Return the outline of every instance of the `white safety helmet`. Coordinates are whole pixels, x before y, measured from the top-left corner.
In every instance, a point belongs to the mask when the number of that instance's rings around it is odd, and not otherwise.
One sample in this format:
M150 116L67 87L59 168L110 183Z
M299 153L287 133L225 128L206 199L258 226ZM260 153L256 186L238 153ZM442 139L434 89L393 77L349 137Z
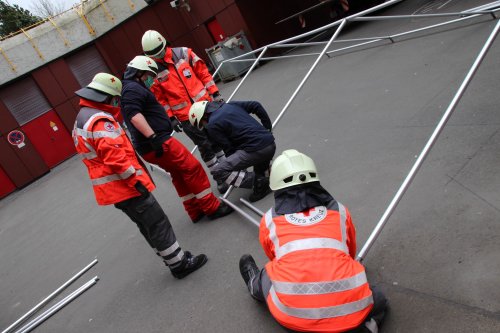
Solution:
M306 155L301 153L294 149L286 150L276 158L271 167L270 178L270 188L275 191L281 189L311 182L319 181L319 179L314 161Z
M158 32L154 30L149 30L144 33L141 41L144 54L147 56L154 57L158 58L165 48L169 44L163 36Z
M140 56L137 56L129 62L127 66L130 67L134 68L139 70L146 71L153 73L155 77L156 76L158 71L158 67L155 61L152 59L146 56L138 55Z
M202 102L197 102L193 103L190 109L189 114L189 120L192 126L202 130L203 126L201 124L201 120L203 117L205 113L206 105L209 103L206 101L200 101Z
M79 96L86 99L93 101L99 102L103 102L110 96L121 96L122 82L116 77L110 74L106 73L99 73L94 76L92 81L85 87L75 92Z

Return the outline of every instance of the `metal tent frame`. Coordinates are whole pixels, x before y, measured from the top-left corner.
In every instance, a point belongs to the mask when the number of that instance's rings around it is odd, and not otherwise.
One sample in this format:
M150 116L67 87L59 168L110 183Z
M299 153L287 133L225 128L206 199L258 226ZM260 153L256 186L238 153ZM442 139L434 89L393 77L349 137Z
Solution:
M324 56L330 58L333 54L354 52L365 46L384 46L384 42L395 43L401 38L413 34L468 21L490 15L492 20L499 20L495 13L500 10L500 1L495 1L488 4L467 10L462 12L433 14L381 16L368 16L366 15L400 2L404 0L392 0L300 35L276 42L227 60L221 62L213 75L215 76L224 64L232 62L253 61L252 65L227 100L230 101L235 95L260 61L309 56L316 56L315 60L272 124L273 128L277 125L315 69ZM372 246L399 202L411 183L453 112L498 34L500 27L500 20L495 26L468 72L455 95L419 156L394 197L356 258L359 261L363 261L367 253ZM438 17L459 17L447 21L391 35L350 39L337 39L340 33L348 23L358 21L371 21L394 20L422 18L435 18ZM263 57L270 48L295 48L325 45L320 52L270 57ZM220 199L238 212L243 217L258 227L259 222L234 203L227 199L233 189L232 185L228 190ZM304 38L326 32L333 27L337 27L333 34L327 42L315 42L291 43ZM263 212L241 197L240 202L260 217L264 216ZM356 44L329 50L330 46L334 43L357 43ZM257 59L240 59L249 55L258 53ZM196 151L197 147L193 147L192 154Z

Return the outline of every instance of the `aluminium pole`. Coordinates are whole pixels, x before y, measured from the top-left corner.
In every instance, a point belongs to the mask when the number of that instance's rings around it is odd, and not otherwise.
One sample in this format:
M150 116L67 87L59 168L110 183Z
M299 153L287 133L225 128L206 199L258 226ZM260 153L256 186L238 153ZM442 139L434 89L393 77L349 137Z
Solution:
M226 63L227 60L223 60L219 65L213 74L213 76L215 76L223 65L225 63Z
M324 48L302 80L299 85L294 92L272 125L272 128L274 128L288 108L299 92L312 73L319 63L321 59L326 53L328 49L332 43L337 37L346 24L347 22L344 18L337 29Z
M229 102L249 75L253 70L258 63L259 61L267 50L267 46L266 46L255 60L251 59L253 63L243 78L228 99L227 102ZM197 145L192 149L191 154L193 154L197 150L198 146ZM221 66L224 62L222 62L216 72L218 71Z
M394 43L395 43L395 38L404 36L412 34L418 32L429 30L434 28L446 26L447 25L464 21L479 17L486 14L477 14L473 15L440 23L431 25L416 29L396 34L388 36L373 37L373 40L366 42L353 45L326 52L330 54L351 49L358 47L367 45L387 39ZM363 40L362 38L357 40Z
M274 128L297 95L314 70L317 66L331 44L337 37L346 24L347 22L344 18L341 22L337 29L323 49L313 64L300 83L276 119L272 124L272 128ZM224 199L227 199L234 187L232 184L223 196Z
M243 198L240 198L240 201L246 206L254 212L260 217L262 217L265 213L261 211L261 210L251 204L250 202Z
M99 279L97 276L83 285L73 292L54 305L23 327L15 333L26 333L31 331L42 323L62 308L68 304L87 290L96 284Z
M345 19L340 22L340 24L337 29L323 49L315 61L298 86L272 125L272 128L274 128L288 108L299 92L312 73L319 63L321 59L326 53L327 50L340 33L345 26L347 22ZM227 201L227 198L235 186L231 185L222 198Z
M268 48L266 45L262 50L258 57L255 60L252 65L243 78L230 96L227 101L228 102L230 101L239 89L240 88L242 84L246 79L258 63ZM231 184L225 194L224 192L223 198L227 200L227 198L234 188L235 187Z
M316 34L317 33L339 25L344 19L348 21L351 19L362 16L393 5L403 1L404 0L391 0L365 10L346 17L343 19L335 21L324 26L318 28L299 35L294 36L289 38L266 45L269 48L273 47L276 45L284 44L293 41ZM259 48L226 60L227 62L231 62L232 60L239 59L244 57L261 51L264 47Z
M454 97L425 146L419 156L417 160L381 218L367 241L357 256L355 260L362 261L373 244L381 232L384 226L397 205L409 186L422 164L456 107L484 58L494 41L500 29L500 20L499 20L484 45Z
M44 299L36 305L33 308L20 318L4 330L3 329L2 333L6 333L12 330L23 322L51 300L55 297L65 289L71 284L85 273L99 261L95 258L93 261L72 277L57 289Z
M239 89L243 83L256 66L259 62L262 57L265 53L267 51L268 47L266 46L255 60L252 65L247 72L243 78L230 96L227 101L229 102L233 97Z
M230 201L222 196L219 198L225 203L236 211L245 218L251 222L256 226L259 227L260 225L259 221L256 220L240 208Z
M426 14L404 15L379 16L368 16L353 18L352 21L378 21L382 20L403 19L410 19L427 18L444 17L457 16L464 17L468 16L475 15L491 14L494 10L490 10L486 11L476 11L466 12L448 13Z

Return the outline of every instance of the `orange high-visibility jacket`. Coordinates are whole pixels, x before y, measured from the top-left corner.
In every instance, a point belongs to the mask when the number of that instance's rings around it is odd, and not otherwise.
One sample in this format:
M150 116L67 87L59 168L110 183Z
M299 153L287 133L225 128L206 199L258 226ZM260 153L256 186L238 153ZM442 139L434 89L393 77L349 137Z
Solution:
M364 267L354 259L356 250L355 229L348 211L342 204L332 201L329 207L319 206L302 213L277 215L272 208L262 218L260 226L260 241L270 261L265 267L272 284L267 300L268 306L272 315L282 325L293 330L321 332L342 332L360 326L373 307L373 297L366 278Z
M219 91L203 60L196 55L190 48L182 47L178 48L168 48L163 59L155 59L159 68L159 72L151 89L160 103L165 109L169 117L176 116L180 122L189 120L188 114L192 103L205 100L210 101L212 100L210 96Z
M73 137L77 152L83 156L83 162L87 168L92 184L97 203L102 206L116 203L141 195L134 186L138 180L151 192L156 188L154 184L147 173L139 162L132 145L125 132L115 120L111 114L94 108L82 107L77 117L73 131Z

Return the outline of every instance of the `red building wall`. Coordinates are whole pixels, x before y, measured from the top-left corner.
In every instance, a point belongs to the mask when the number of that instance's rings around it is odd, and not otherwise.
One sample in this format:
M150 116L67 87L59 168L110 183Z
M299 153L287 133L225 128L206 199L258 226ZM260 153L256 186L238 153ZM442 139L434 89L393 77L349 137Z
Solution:
M95 47L112 74L121 77L126 65L135 55L142 54L141 38L144 32L152 29L160 32L175 46L186 46L191 48L210 65L205 49L213 46L216 42L207 28L208 22L216 20L218 24L226 36L231 36L243 30L254 48L303 32L293 20L280 26L273 24L278 20L304 8L300 0L287 1L281 0L270 1L258 0L223 0L189 1L191 8L189 12L184 8L172 9L169 0L159 0L93 42ZM4 103L0 99L0 181L5 191L0 193L0 197L11 191L12 186L22 187L44 174L60 160L71 156L74 152L70 145L70 134L79 108L79 99L73 93L81 87L66 60L73 55L69 54L29 73L50 105L51 111L23 126L36 141L36 146L26 136L26 146L19 148L8 143L6 137L11 130L21 128ZM61 132L57 139L62 152L60 156L53 157L46 146L55 139L48 134L36 133L37 124L50 115L60 120ZM82 47L77 53L88 47ZM49 135L49 141L43 141Z

